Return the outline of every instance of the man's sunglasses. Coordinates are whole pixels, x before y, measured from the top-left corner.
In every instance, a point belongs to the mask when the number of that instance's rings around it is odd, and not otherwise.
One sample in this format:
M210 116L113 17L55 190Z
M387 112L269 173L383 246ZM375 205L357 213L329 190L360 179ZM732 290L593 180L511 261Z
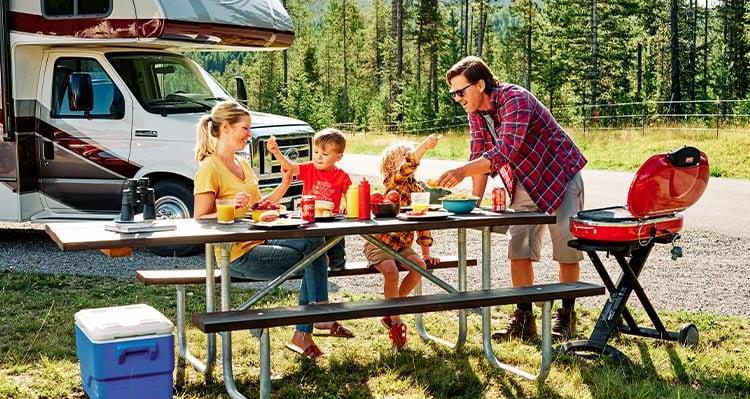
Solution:
M448 94L453 98L463 98L465 90L474 85L476 83L471 83L466 86L460 89L454 90L456 91L450 91Z

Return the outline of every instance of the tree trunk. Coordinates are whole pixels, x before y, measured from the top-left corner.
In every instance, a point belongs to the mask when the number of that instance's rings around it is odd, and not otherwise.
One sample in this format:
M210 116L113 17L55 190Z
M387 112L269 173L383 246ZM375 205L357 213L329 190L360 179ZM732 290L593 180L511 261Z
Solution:
M348 48L347 43L348 42L346 24L346 17L347 13L346 10L347 4L346 0L342 0L342 21L343 19L342 27L343 61L343 77L344 89L343 93L344 117L344 121L348 123L348 63L347 52Z
M382 61L381 50L378 45L381 43L380 30L380 5L379 0L375 6L375 46L374 50L375 54L375 75L376 85L379 89L382 82L381 80L382 68Z
M708 29L709 13L708 4L709 0L705 0L704 25L704 43L703 54L704 58L703 73L703 87L704 99L708 99L707 90L708 84L708 80L707 76L708 72L708 54L709 50L708 33Z
M591 89L591 97L590 97L593 113L593 106L597 104L598 76L598 33L597 29L598 25L597 12L597 0L591 0L591 48L592 52Z
M532 0L528 0L528 6L527 31L526 54L526 68L525 87L527 90L531 90L532 57L532 16L533 2Z
M642 65L642 53L643 47L641 43L638 43L637 48L637 80L636 97L639 101L641 99L642 81L642 74L643 70Z
M463 14L464 26L463 24L464 29L463 33L462 52L463 56L468 55L468 45L470 32L469 13L469 0L464 0L463 5Z
M437 44L434 40L430 47L430 78L431 88L433 107L434 113L437 115L439 111L438 84L438 79L437 75L438 63Z
M670 100L673 112L680 115L682 113L680 76L681 72L679 45L678 18L679 9L678 4L678 0L670 0L670 41L671 63L671 87Z
M486 15L484 3L484 0L479 0L479 24L477 30L476 52L475 53L477 57L482 57L484 36L486 27Z
M395 44L396 50L393 73L391 77L391 83L390 98L391 102L394 102L400 93L399 85L402 77L403 63L403 0L392 0L392 29L391 34Z

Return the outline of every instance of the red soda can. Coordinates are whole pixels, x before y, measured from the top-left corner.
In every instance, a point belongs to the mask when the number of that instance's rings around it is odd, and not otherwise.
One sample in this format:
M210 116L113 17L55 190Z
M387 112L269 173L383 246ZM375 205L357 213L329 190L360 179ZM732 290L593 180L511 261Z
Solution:
M315 205L316 197L313 195L304 195L301 197L300 208L300 217L309 223L315 223Z
M502 212L506 210L506 192L505 188L501 187L495 187L492 192L492 208L493 212Z

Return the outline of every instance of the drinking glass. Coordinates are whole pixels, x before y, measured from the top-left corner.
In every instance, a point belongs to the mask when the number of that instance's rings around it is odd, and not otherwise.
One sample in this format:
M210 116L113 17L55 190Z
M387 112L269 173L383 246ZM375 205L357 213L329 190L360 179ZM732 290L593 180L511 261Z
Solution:
M411 194L411 204L413 212L425 212L429 209L430 192L415 192Z
M230 224L234 223L235 211L235 199L216 199L217 223Z

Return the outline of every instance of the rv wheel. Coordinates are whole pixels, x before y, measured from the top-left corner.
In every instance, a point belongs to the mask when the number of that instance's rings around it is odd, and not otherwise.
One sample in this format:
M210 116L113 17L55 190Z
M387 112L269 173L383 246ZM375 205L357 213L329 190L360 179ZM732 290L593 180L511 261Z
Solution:
M190 218L193 210L193 196L192 191L187 184L177 180L164 180L156 183L154 187L156 202L156 219L171 219ZM192 255L198 252L202 246L198 245L181 245L177 246L165 246L152 248L151 252L160 256L187 256Z

